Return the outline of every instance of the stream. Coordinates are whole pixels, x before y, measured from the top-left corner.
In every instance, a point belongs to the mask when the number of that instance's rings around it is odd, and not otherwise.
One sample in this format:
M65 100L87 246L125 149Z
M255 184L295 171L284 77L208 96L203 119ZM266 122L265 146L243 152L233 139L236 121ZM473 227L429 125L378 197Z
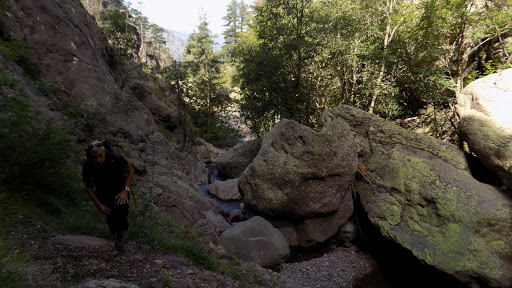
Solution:
M240 204L243 202L239 200L237 201L225 201L218 198L214 195L208 192L208 186L209 185L205 184L200 185L202 192L207 198L215 201L223 210L229 214L236 209L240 209ZM212 183L216 181L222 181L227 180L219 176L217 167L214 164L206 165L209 172L209 183Z
M369 257L375 264L371 270L356 277L345 287L360 288L369 288L450 287L462 287L459 282L455 281L452 277L427 267L423 265L407 251L382 236L371 223L362 209L361 204L355 201L356 211L354 215L360 223L360 228L364 231L365 237L360 236L353 243L353 249L363 257ZM345 261L341 259L331 260L334 269L326 269L319 264L330 260L320 260L330 257L339 257L336 251L347 249L333 237L322 244L312 248L292 248L290 258L285 265L297 265L296 269L288 266L288 269L295 270L299 277L310 280L299 283L305 287L321 287L330 288L338 282L337 277L347 277L347 275L339 274L339 271L350 270L349 257ZM202 184L201 189L206 197L213 200L228 214L236 209L240 209L241 200L237 201L224 201L209 193L207 184ZM212 164L207 166L209 173L209 183L226 180L221 177L216 166ZM331 278L333 282L315 279L313 275L303 274L307 270L314 272L317 277L323 275L327 278ZM276 267L275 271L279 273L280 268Z

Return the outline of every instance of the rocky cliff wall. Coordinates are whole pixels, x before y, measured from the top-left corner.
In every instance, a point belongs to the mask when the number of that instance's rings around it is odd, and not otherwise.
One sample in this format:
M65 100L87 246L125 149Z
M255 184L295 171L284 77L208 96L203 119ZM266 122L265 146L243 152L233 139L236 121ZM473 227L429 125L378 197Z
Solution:
M150 190L154 192L152 201L184 225L191 226L205 216L200 211L213 209L202 193L198 184L206 183L207 171L193 152L181 153L159 131L159 125L165 119L164 127L176 119L176 107L171 107L155 96L155 86L140 79L141 72L136 70L126 73L127 69L109 43L100 29L79 0L34 1L22 0L18 1L2 1L3 8L0 12L0 35L5 42L20 42L26 49L25 63L29 63L30 71L14 64L7 65L14 74L26 79L30 78L32 85L44 84L52 88L46 93L32 93L30 96L34 111L38 111L44 117L52 117L75 136L76 151L96 139L108 138L116 150L122 153L137 169L136 190ZM81 154L74 160L78 174L81 162L85 156ZM68 113L71 108L75 113Z

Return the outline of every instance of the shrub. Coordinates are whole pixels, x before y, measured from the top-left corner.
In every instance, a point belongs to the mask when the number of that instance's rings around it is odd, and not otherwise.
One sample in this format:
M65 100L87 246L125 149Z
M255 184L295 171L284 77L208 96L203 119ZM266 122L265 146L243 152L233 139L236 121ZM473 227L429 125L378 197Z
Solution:
M66 131L57 128L51 120L39 119L28 103L26 98L19 95L14 96L6 96L0 99L0 121L4 126L0 131L0 156L2 160L0 164L0 185L4 187L13 187L12 191L30 194L30 198L36 201L40 201L42 206L56 212L62 211L65 199L70 199L77 190L80 180L76 172L68 168L68 159L71 152L71 137Z

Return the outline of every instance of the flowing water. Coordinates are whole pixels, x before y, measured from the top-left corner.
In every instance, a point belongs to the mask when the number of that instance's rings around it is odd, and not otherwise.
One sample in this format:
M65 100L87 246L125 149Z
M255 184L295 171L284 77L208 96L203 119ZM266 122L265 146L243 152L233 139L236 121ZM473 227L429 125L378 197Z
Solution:
M225 201L218 198L214 195L208 192L208 185L204 184L202 186L201 184L201 189L206 197L213 200L225 211L229 214L230 213L234 210L236 209L240 209L240 204L242 203L240 200L236 201ZM207 166L207 168L209 172L209 182L212 183L216 181L222 181L226 180L219 176L217 167L212 164Z

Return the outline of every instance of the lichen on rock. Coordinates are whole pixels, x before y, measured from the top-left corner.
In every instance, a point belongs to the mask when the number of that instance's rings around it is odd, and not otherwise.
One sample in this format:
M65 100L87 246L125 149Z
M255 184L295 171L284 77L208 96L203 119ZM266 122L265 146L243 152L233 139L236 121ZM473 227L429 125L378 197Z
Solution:
M359 152L368 172L367 179L356 181L355 188L360 198L361 203L370 220L384 236L402 246L423 262L455 277L468 285L477 285L481 283L493 287L509 287L512 283L512 201L498 189L475 180L468 171L463 153L454 146L424 135L416 135L382 119L351 107L341 106L324 114L326 122L340 117L348 122L361 143L368 142L367 149Z

